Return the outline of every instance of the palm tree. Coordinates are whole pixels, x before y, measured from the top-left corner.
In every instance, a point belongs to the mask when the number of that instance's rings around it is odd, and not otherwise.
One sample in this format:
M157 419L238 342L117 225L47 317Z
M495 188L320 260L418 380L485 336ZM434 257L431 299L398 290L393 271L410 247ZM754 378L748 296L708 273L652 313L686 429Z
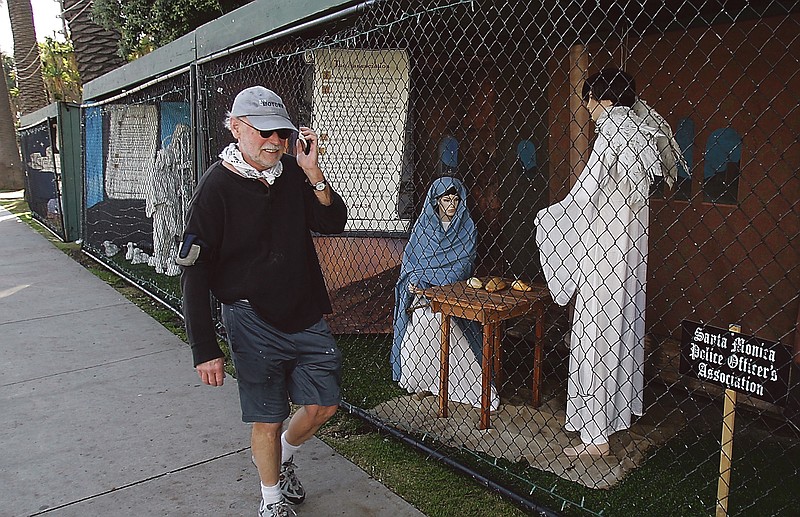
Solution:
M27 114L44 107L49 103L41 72L41 65L38 45L36 39L32 9L30 0L7 0L9 15L14 43L14 56L17 68L17 82L19 89L19 106L22 113Z
M125 64L125 60L117 54L119 34L114 31L108 30L95 23L92 17L92 0L60 0L63 18L69 30L79 73L82 85L104 74Z
M0 108L0 190L18 190L24 188L24 177L16 138L14 118L11 108L5 69L0 63Z

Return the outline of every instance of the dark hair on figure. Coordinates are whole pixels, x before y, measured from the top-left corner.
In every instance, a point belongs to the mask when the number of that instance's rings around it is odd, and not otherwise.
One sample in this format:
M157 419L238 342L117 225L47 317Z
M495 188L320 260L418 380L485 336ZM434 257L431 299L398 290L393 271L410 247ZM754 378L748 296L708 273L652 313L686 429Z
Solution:
M590 96L597 101L609 100L616 106L623 106L630 107L636 102L636 87L634 78L625 72L621 70L613 68L606 68L586 79L582 87L582 98L587 103Z
M447 190L443 193L441 195L437 196L437 199L445 196L452 195L459 195L457 187L454 185Z
M440 198L446 196L450 195L454 195L459 196L458 188L454 185L450 186L446 191L439 195L434 197L431 201L432 206L436 207Z

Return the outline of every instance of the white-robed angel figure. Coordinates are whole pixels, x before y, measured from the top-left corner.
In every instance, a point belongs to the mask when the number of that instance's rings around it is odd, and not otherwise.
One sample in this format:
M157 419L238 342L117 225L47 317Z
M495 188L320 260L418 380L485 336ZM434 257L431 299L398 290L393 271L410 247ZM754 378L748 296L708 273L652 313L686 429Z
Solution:
M569 372L565 429L580 432L582 446L564 449L567 456L609 454L609 436L630 426L632 416L643 413L643 377L649 213L648 195L654 177L663 173L658 139L665 139L663 131L648 124L631 109L637 101L634 78L618 69L605 69L587 78L582 89L582 97L596 127L596 137L586 166L565 199L539 212L536 217L536 238L544 274L554 300L562 306L574 299L574 314L571 331ZM664 165L666 173L672 167L673 163Z
M438 395L439 387L441 313L433 313L419 290L436 285L445 285L469 278L472 272L476 255L477 231L465 205L466 189L460 181L451 177L440 177L432 182L427 194L423 210L413 228L404 252L399 278L395 288L394 333L391 359L393 379L410 392L428 392ZM449 400L480 407L481 393L481 333L475 322L454 318L450 334L450 347ZM497 409L500 399L492 386L491 409Z

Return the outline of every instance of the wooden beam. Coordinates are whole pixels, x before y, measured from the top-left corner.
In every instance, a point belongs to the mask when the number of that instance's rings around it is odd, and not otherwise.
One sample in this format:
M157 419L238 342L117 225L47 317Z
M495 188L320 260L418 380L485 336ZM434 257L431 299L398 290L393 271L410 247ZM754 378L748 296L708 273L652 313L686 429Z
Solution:
M569 127L571 145L569 153L571 170L569 180L570 188L574 185L585 166L588 159L589 147L588 131L589 127L589 113L582 104L581 89L587 74L588 66L588 53L583 45L575 45L570 49L569 58L569 89L568 106L571 117Z

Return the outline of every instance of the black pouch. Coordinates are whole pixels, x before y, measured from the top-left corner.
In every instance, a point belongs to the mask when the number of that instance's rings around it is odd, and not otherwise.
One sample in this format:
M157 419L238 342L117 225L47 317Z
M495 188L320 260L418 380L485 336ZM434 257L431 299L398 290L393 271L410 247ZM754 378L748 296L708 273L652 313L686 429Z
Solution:
M177 256L175 262L179 265L186 267L192 266L196 264L200 257L201 247L201 242L196 235L191 234L187 234L182 242Z

